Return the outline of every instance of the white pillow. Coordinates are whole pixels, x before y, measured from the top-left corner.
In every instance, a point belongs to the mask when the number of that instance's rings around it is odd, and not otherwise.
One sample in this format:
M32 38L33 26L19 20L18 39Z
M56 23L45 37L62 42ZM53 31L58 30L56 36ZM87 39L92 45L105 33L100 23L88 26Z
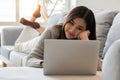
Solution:
M104 10L100 10L102 11L93 11L95 15L96 23L96 32L97 40L101 41L100 42L100 49L99 56L102 57L103 49L105 45L106 38L109 30L112 24L113 20L115 16L118 12L118 11Z

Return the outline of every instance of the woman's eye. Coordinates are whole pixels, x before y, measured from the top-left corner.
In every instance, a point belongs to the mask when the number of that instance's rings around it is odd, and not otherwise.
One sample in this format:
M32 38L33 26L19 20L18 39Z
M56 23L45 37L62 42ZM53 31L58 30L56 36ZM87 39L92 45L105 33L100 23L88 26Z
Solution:
M70 22L73 26L74 24L73 20L70 20Z
M84 30L80 27L77 27L78 30Z
M77 28L79 30L83 30L81 28Z

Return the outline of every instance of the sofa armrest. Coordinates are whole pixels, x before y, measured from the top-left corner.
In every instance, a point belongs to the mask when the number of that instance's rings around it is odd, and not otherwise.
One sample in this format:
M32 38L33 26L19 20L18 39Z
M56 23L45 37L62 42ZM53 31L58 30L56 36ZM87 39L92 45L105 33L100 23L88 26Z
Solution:
M102 80L120 80L120 40L115 41L112 45L111 45L106 54L103 61L102 74Z
M1 29L1 46L6 45L14 45L15 42L18 37L23 29L23 27L18 27L14 26L16 27L12 26L14 27L5 27Z

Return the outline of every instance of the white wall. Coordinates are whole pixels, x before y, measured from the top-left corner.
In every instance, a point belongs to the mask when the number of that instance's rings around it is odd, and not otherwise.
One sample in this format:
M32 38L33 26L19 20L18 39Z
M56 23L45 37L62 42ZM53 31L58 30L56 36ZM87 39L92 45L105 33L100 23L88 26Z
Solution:
M76 5L84 5L92 9L102 9L115 10L119 10L120 12L120 0L77 0L76 3Z
M66 11L69 11L70 10L78 4L76 4L77 2L76 1L78 0L66 0Z

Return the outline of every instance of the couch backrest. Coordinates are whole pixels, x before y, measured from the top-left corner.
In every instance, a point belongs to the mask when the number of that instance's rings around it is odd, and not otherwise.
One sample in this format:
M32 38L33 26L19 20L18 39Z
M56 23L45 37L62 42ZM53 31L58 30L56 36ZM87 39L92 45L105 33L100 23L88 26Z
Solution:
M24 27L20 27L14 26L16 27L12 26L14 27L9 26L11 27L6 27L2 28L1 33L1 46L4 45L14 45L14 44L16 40L20 34L23 28Z

